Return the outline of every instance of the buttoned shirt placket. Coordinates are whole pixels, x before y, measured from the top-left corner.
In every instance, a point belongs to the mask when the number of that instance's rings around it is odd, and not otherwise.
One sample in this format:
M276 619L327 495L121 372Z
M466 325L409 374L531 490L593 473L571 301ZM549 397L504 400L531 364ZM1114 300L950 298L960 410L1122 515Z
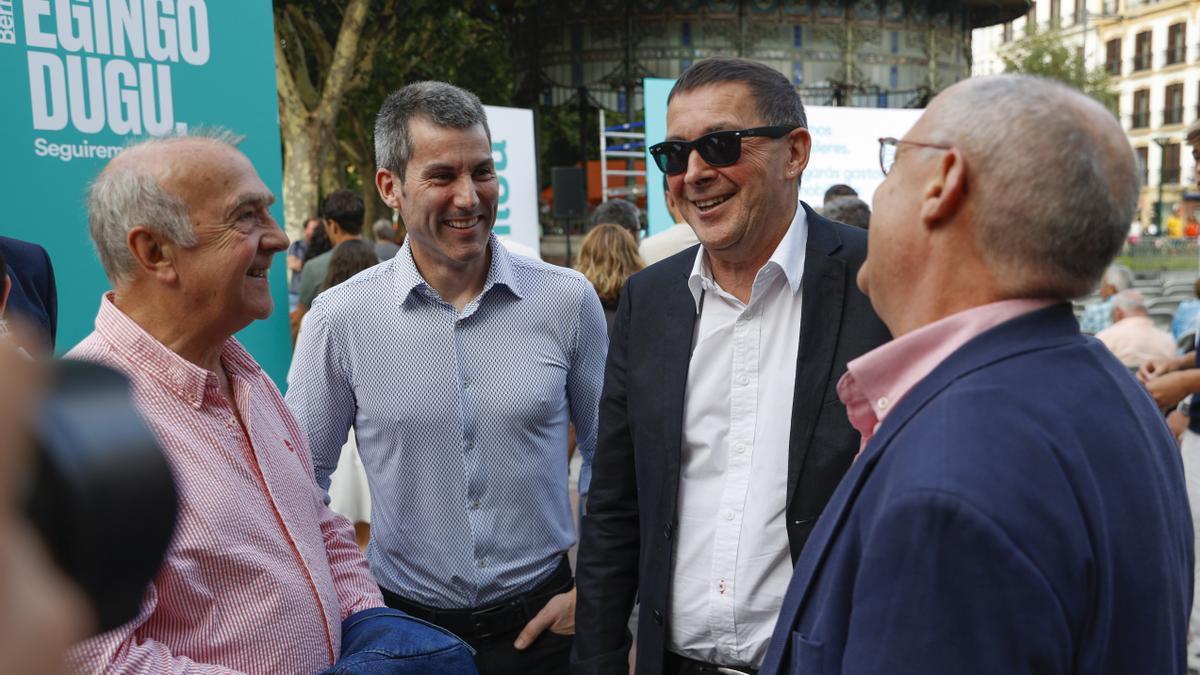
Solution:
M326 606L315 583L309 564L280 509L271 485L264 473L251 430L248 417L253 408L250 400L252 388L227 370L231 390L235 392L236 401L230 401L216 393L219 389L214 381L210 382L207 387L211 391L205 394L205 398L212 398L215 402L215 411L226 418L225 424L229 432L243 452L243 456L236 459L245 462L260 487L262 496L268 501L271 511L275 515L276 523L296 558L297 563L313 596L316 605L322 609L323 619L331 615L330 608ZM335 638L330 632L328 620L323 620L327 648L331 666L336 659L338 651L333 642ZM235 413L233 406L237 406L240 401L240 415ZM288 441L287 448L294 453L294 449ZM331 614L336 617L340 612L336 611ZM209 379L215 380L215 376L210 374Z
M745 305L710 280L706 280L707 291L718 295L721 301L740 308L741 312L734 323L731 367L730 422L726 453L727 463L713 550L712 577L714 584L711 594L709 623L719 651L729 660L738 661L743 658L737 632L737 581L736 574L743 520L754 457L760 377L763 298L780 279L781 270L769 263L758 274L752 287L750 302Z
M486 515L482 508L487 489L487 473L477 443L479 419L479 409L472 386L473 376L468 367L466 332L483 299L492 287L489 283L479 296L466 305L461 313L452 305L441 298L435 290L427 286L422 286L422 294L427 301L434 303L443 309L451 323L453 338L462 448L462 462L467 491L465 507L476 568L473 586L469 591L474 600L473 605L478 605L480 592L485 580L483 572L489 565L490 548L481 535L487 530L482 520Z

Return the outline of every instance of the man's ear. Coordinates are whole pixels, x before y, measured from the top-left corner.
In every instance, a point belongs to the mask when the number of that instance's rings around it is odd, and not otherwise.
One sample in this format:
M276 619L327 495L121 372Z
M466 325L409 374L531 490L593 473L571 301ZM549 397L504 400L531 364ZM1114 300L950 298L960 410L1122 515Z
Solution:
M328 237L332 238L339 235L341 231L340 225L333 219L327 219L323 220L326 233Z
M382 200L390 207L395 210L400 210L402 201L402 181L399 176L386 169L379 169L375 175L376 186Z
M127 245L134 259L136 266L146 274L151 275L164 283L172 283L178 279L178 273L175 267L175 261L179 250L178 246L161 235L142 226L131 228L127 236Z
M812 140L809 131L804 128L798 128L788 133L786 137L789 149L789 155L787 169L787 176L792 179L798 179L807 166L810 156Z
M968 192L967 175L965 159L959 150L953 148L942 152L931 179L926 185L922 199L921 215L923 223L928 227L936 227L949 220L962 206Z

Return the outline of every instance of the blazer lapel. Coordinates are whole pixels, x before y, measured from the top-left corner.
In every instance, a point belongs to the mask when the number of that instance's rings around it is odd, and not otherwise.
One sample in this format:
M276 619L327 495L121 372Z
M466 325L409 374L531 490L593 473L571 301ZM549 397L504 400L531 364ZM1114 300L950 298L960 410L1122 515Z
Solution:
M799 349L792 407L786 504L790 507L810 447L810 443L832 370L840 331L844 305L846 265L843 260L832 255L841 247L841 241L831 223L803 204L807 213L808 235L801 290L802 304Z
M662 503L670 506L673 517L680 472L684 402L697 313L695 301L687 285L695 255L682 257L680 266L675 272L676 281L669 284L662 290L663 296L655 322L659 330L648 336L657 347L650 352L654 355L652 361L659 364L660 389L657 394L662 434L661 456L664 461L661 491ZM698 246L688 250L698 251Z

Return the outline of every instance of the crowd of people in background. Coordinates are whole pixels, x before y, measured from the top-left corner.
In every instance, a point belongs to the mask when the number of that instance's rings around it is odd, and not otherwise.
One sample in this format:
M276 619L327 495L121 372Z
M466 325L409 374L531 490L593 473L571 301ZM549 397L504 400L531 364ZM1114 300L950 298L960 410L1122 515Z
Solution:
M669 93L666 140L649 147L674 225L648 238L638 205L616 198L596 206L573 268L547 263L492 233L501 193L484 106L473 93L444 82L409 83L386 98L375 120L376 192L398 218L365 226L364 199L349 188L329 193L292 243L269 212L274 198L232 135L218 131L143 140L110 160L88 189L89 233L112 288L100 298L93 332L65 356L122 371L177 480L180 508L175 537L132 622L89 638L85 613L61 595L57 635L74 667L87 672L156 672L684 675L810 673L1182 673L1200 647L1200 594L1193 583L1200 489L1200 377L1195 351L1177 343L1195 329L1200 300L1179 304L1177 336L1156 325L1128 267L1111 264L1126 240L1139 186L1136 159L1115 117L1095 101L1052 81L1020 76L972 78L940 93L904 138L879 138L882 181L869 207L849 185L830 187L819 211L799 198L813 143L804 106L790 80L769 66L733 57L694 62ZM20 340L52 352L57 308L50 260L41 249L0 236L0 346ZM268 275L277 253L286 261L294 351L283 394L233 335L275 311ZM19 312L33 337L8 337L4 317ZM580 457L576 508L569 479L570 452ZM1099 287L1099 299L1075 317L1072 302ZM1027 167L1054 167L1054 182Z

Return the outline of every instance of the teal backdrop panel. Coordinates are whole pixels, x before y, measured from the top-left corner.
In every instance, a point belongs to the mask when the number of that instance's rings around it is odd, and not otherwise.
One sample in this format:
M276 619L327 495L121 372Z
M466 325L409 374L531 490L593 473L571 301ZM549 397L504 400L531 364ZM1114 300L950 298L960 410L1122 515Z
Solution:
M212 0L63 2L59 0L0 0L0 67L8 95L0 111L0 136L4 153L0 174L7 209L0 234L39 243L48 250L55 269L59 298L57 351L62 354L90 332L102 293L110 288L87 233L85 200L88 183L122 147L142 137L205 127L223 127L246 137L239 148L251 159L266 185L279 197L282 173L274 56L272 7L269 0ZM283 384L290 358L285 267L283 254L276 255L269 274L276 308L270 319L254 323L237 336L278 384ZM279 201L271 210L277 221L283 217Z
M644 91L645 141L647 149L646 158L647 175L646 175L649 234L655 234L669 228L675 224L668 211L662 186L663 175L649 154L648 149L651 145L664 141L666 134L666 122L667 98L676 80L657 78L643 78Z

